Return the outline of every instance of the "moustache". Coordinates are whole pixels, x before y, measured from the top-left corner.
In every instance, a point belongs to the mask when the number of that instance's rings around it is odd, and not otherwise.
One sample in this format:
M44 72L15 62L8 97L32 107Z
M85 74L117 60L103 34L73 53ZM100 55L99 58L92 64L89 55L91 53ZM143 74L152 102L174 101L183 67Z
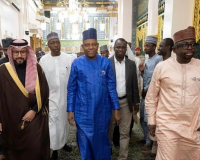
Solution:
M23 58L18 58L15 60L26 60Z

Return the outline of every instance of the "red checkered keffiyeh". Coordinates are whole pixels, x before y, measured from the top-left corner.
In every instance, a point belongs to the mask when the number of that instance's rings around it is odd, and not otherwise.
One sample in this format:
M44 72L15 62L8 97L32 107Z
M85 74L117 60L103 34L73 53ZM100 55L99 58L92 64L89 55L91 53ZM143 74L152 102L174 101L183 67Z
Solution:
M15 48L21 49L22 48L27 48L28 51L27 60L26 72L25 85L26 90L30 93L33 93L35 90L36 83L37 77L37 62L33 49L29 46L28 45L27 41L19 39L13 41L8 49L7 54L8 52L9 61L16 73L16 70L14 64L12 54L12 49Z

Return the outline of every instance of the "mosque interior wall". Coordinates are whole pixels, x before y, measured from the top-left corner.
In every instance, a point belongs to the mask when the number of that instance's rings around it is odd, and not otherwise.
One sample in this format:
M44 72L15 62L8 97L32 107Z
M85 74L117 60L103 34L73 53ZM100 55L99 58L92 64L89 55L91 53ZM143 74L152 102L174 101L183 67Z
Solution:
M0 7L1 5L0 10L0 36L1 40L3 38L10 37L15 38L19 38L20 34L19 36L19 11L18 11L14 8L11 6L6 4L2 1L0 1Z

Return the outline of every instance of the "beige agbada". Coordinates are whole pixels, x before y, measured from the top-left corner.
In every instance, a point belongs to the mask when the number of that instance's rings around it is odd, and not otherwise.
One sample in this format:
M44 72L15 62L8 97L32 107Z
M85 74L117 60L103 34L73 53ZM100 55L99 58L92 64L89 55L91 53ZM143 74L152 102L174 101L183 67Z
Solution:
M154 71L153 77L148 91L145 103L146 110L148 117L148 125L156 125L156 133L158 144L158 148L156 160L200 160L200 131L196 131L200 126L200 61L196 59L192 59L190 63L186 64L182 64L178 63L175 59L169 59L165 61L158 64Z

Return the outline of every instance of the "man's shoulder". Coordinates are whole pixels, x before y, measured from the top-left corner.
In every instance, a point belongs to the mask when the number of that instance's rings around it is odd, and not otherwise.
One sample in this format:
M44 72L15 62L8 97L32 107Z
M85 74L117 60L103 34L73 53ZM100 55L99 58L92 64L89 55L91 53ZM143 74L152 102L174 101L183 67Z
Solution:
M69 57L67 58L71 57L71 54L66 54L68 53L61 52L60 56L63 57Z
M0 65L2 65L4 63L8 62L7 58L5 56L4 58L0 60Z
M161 62L157 64L156 67L156 68L165 69L163 70L170 68L165 66L172 66L173 64L171 63L174 63L175 59L173 58L168 58L168 59L164 61L159 61Z
M39 70L43 72L42 66L38 63L36 64L37 66L37 70Z
M195 58L192 58L192 62L197 66L200 66L200 60Z
M114 55L112 55L112 56L108 58L111 62L114 62Z
M5 68L5 63L1 64L0 65L0 69Z
M156 54L156 55L155 57L157 61L163 61L163 57L160 55Z
M74 59L72 63L74 65L79 64L85 60L85 56L83 56L85 55L81 56L77 58Z
M136 62L131 60L127 58L125 60L125 64L126 62L129 66L129 68L134 69L135 65L136 67Z
M2 73L4 73L6 69L5 63L4 63L0 65L0 75L2 75ZM2 76L0 76L0 77L1 77Z
M131 64L135 64L135 61L131 60L127 58L126 57L126 61Z
M111 64L112 61L108 58L103 56L99 56L101 55L98 56L101 58L101 63L107 65Z
M77 55L73 54L69 54L62 52L61 53L60 57L61 55L61 59L65 59L65 60L73 62L77 57Z
M45 54L45 55L41 57L40 61L43 61L49 58L50 54L51 53L49 53Z

